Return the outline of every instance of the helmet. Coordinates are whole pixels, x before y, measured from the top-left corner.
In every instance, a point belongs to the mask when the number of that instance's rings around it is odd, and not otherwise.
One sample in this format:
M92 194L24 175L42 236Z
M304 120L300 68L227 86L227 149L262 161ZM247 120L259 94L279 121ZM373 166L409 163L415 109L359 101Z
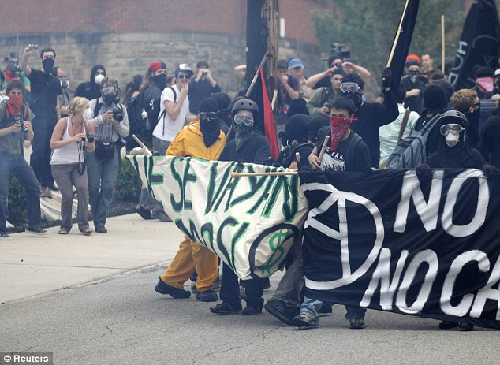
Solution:
M242 110L250 110L250 111L258 113L259 109L257 105L253 100L249 99L241 99L237 101L236 101L233 106L231 112L232 115L237 114L237 111Z
M453 122L466 126L468 125L468 121L465 115L462 113L456 110L447 110L444 114L442 114L440 119L443 124L445 121L449 123Z

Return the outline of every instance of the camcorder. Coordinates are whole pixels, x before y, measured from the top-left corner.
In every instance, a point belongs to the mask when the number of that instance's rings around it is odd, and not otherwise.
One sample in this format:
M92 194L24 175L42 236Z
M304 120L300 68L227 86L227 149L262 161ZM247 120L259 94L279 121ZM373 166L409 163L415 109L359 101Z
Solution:
M350 51L346 49L345 50L345 45L340 43L332 43L330 46L330 56L333 58L338 58L342 60L344 60L350 58Z

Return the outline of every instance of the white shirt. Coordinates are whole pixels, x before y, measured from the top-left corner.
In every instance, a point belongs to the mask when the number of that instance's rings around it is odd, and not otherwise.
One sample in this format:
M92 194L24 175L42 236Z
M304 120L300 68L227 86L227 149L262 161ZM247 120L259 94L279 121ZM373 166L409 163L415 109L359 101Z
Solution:
M189 111L189 102L187 96L182 105L180 113L175 120L171 119L167 112L165 113L165 117L160 119L153 132L153 136L159 139L172 142L177 134L185 125L185 118ZM160 117L165 110L165 101L169 101L174 102L174 90L176 94L175 101L176 106L180 96L180 92L176 84L171 88L167 87L162 91L160 106Z
M72 164L80 162L84 162L83 142L74 142L53 150L51 157L50 165ZM66 118L66 127L62 136L61 140L66 140L72 138L69 133L69 129L70 123L69 118Z

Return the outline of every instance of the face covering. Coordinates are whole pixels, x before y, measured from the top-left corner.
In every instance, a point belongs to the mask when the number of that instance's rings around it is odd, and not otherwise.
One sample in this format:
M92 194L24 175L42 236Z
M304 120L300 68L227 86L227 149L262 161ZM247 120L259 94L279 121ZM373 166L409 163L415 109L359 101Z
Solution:
M358 91L354 92L350 91L348 92L344 92L343 95L351 100L354 104L356 108L358 108L362 105L363 99L363 95Z
M7 103L8 103L9 108L12 113L12 114L16 115L19 111L22 105L23 97L23 95L10 95Z
M100 75L96 75L94 80L97 85L100 85L101 83L105 78L106 77L102 74L98 74Z
M482 87L488 92L494 91L493 90L494 85L493 82L493 78L491 77L481 77L476 79L476 83Z
M167 75L165 74L161 74L153 77L155 83L158 87L161 90L165 89L167 84Z
M116 95L112 94L108 94L106 95L102 95L103 100L106 105L110 105L113 104L116 98Z
M412 82L415 83L418 81L418 77L420 76L420 71L418 70L410 70L408 74L411 78Z
M234 123L235 129L235 138L237 150L241 147L243 143L251 137L253 133L253 125L248 126L243 123L238 124Z
M17 64L17 61L13 62L9 61L7 64L7 68L11 73L15 73L19 71L19 64Z
M54 66L54 59L50 58L45 58L47 59L43 59L42 64L43 69L46 74L48 74L52 73Z
M200 129L203 135L203 139L206 146L209 147L214 144L217 140L220 134L220 126L219 119L217 118L210 119L206 118L207 119L200 119Z
M344 136L346 132L350 127L352 122L350 119L344 118L330 117L331 135L330 140L331 144L330 147L330 151L336 151L340 142Z

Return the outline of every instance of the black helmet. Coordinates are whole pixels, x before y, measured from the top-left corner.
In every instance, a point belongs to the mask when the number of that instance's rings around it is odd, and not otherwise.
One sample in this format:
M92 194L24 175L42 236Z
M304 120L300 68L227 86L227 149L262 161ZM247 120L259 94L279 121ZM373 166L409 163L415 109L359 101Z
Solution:
M449 123L454 122L463 126L467 126L468 125L468 121L465 115L459 111L455 110L452 109L447 111L443 114L442 114L440 118L440 122L444 124L445 122Z
M257 105L253 100L249 99L241 99L237 101L236 101L233 106L231 110L231 114L233 115L237 114L237 111L242 110L249 110L253 112L258 113L259 109Z

